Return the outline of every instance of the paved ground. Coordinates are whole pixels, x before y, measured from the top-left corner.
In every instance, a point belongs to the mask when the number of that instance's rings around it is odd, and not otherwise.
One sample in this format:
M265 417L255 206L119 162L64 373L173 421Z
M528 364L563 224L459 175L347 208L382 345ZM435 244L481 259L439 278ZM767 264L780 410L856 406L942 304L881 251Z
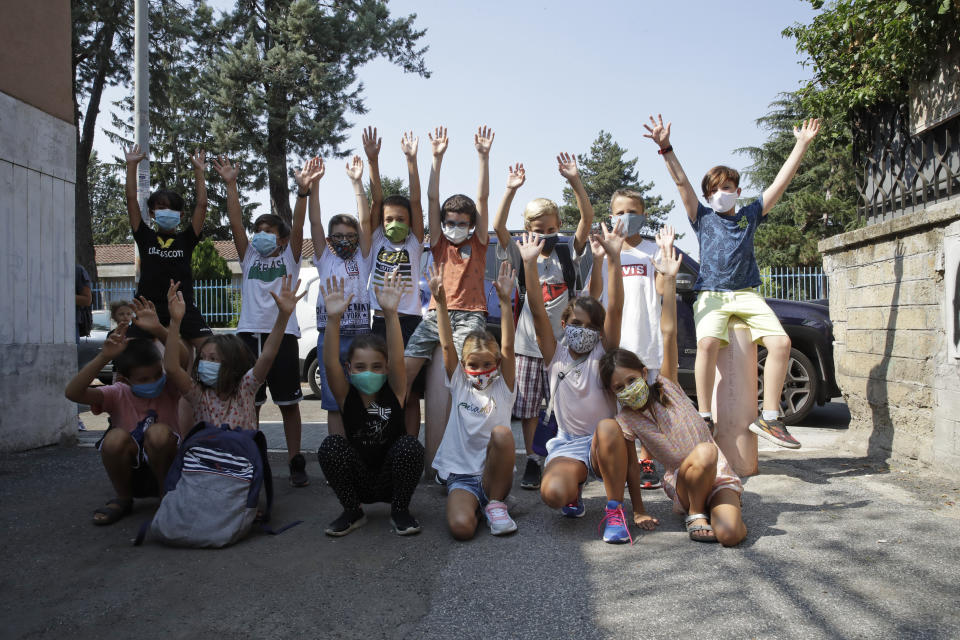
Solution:
M587 485L585 519L563 520L540 503L535 492L514 490L511 510L521 530L510 538L493 538L482 525L475 540L458 544L444 531L442 490L424 483L412 503L425 529L421 535L402 539L389 532L387 505L370 506L367 526L340 540L325 537L322 527L340 511L313 458L307 467L315 482L297 491L287 486L283 454L272 454L278 489L275 523L301 519L306 522L275 538L257 533L231 548L213 551L129 545L139 524L151 514L156 502L139 501L134 515L107 529L89 524L90 510L111 495L108 483L92 447L55 447L0 457L1 527L6 551L0 564L0 637L50 638L133 637L193 638L208 635L235 638L292 637L447 638L755 638L960 638L960 592L956 587L960 557L958 537L960 485L941 481L915 468L838 455L831 443L848 418L842 403L817 410L795 433L806 446L798 452L762 448L760 475L745 481L744 512L750 534L737 549L689 542L662 492L647 492L646 506L663 521L658 532L636 534L635 546L611 546L599 541L596 528L604 501L600 484ZM305 449L315 448L325 427L318 423L305 427ZM273 445L282 443L278 423L264 426ZM316 410L304 402L305 416Z

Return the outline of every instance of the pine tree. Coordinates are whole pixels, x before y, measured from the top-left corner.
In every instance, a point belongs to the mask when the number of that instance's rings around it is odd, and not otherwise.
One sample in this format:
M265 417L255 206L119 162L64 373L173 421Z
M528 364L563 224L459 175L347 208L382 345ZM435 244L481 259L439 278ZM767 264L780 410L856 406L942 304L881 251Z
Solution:
M101 162L95 150L91 155L88 166L88 182L93 244L115 244L133 242L127 212L123 180L124 174L122 165Z
M215 57L207 85L216 112L211 129L219 148L228 153L240 152L246 155L245 165L266 169L272 211L290 221L288 156L292 153L304 158L322 151L325 156L342 156L340 145L345 142L346 112L363 113L362 84L357 83L357 72L362 64L382 56L409 72L428 75L422 58L427 48L416 48L425 31L414 29L414 15L392 19L384 0L341 0L335 3L319 3L314 0L238 0L235 10L223 19L221 29L234 36L223 52Z
M662 196L655 196L647 194L654 185L653 181L644 183L638 181L638 173L635 168L637 159L625 160L626 150L612 140L611 134L601 130L592 144L588 154L577 154L577 162L582 182L595 211L596 220L601 223L610 219L610 201L614 192L619 189L633 189L643 194L647 220L644 228L646 232L654 232L664 224L664 219L674 205L672 201L664 204ZM571 229L576 227L580 217L573 190L566 186L563 191L563 204L561 208L561 217L562 227Z

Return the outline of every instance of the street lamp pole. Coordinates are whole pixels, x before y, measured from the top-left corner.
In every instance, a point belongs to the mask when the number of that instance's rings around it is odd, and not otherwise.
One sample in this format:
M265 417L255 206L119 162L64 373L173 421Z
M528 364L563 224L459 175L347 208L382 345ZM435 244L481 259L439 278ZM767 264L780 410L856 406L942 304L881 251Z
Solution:
M135 33L134 78L135 142L145 154L149 155L149 71L148 67L149 55L149 37L148 0L135 0ZM149 156L139 163L137 174L137 193L142 218L147 210L147 201L150 191L150 173ZM136 243L134 243L135 257L135 279L139 283L140 273L140 258ZM141 224L149 221L142 219Z

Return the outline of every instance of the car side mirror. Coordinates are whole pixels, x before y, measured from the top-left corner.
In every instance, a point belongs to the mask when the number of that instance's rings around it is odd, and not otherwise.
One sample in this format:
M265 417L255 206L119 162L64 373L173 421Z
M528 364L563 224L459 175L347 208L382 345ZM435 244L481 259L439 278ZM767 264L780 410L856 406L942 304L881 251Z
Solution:
M692 291L695 283L695 280L692 274L686 273L679 273L676 278L676 291L679 293L687 293Z

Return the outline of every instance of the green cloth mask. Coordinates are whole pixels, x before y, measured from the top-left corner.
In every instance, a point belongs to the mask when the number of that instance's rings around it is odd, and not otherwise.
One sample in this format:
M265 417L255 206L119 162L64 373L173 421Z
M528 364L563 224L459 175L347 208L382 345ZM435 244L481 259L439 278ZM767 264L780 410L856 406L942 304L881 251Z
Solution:
M385 228L384 234L391 242L398 243L404 241L408 234L410 229L409 225L400 221L391 221L385 225L384 230Z

